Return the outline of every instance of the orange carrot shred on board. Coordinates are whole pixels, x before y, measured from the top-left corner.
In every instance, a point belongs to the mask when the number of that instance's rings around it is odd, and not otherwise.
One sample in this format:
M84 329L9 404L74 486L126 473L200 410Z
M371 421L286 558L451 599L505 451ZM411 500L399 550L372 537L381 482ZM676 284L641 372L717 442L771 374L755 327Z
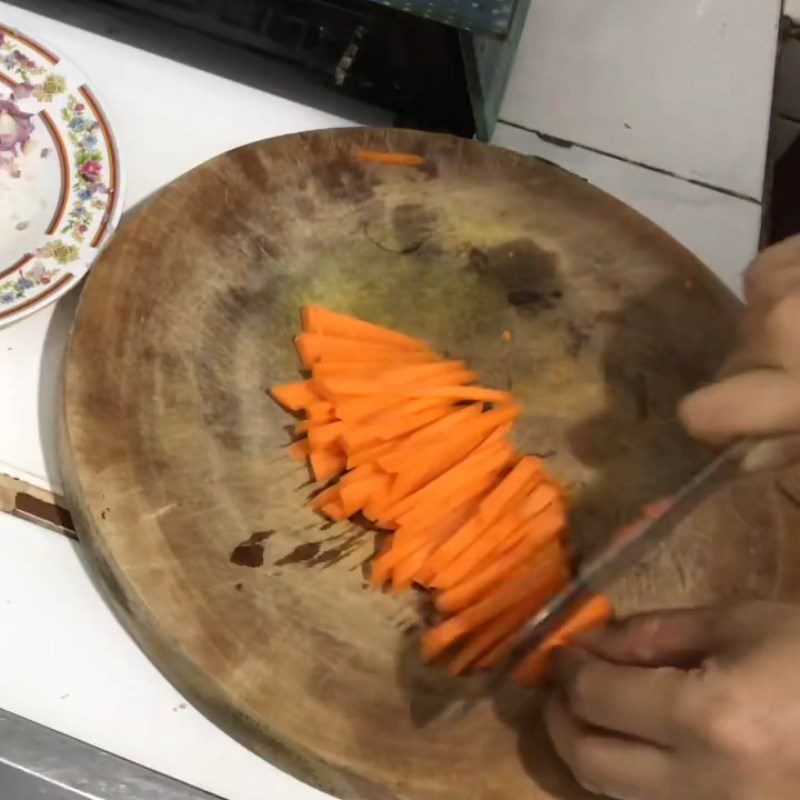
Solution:
M270 393L274 399L286 408L296 413L321 400L320 395L314 391L313 385L311 381L299 381L301 382L288 383L270 388Z
M431 593L441 620L423 635L422 654L427 661L453 651L446 669L455 674L493 666L514 641L518 631L565 583L571 574L566 493L539 458L519 453L510 440L522 411L509 392L483 386L463 360L439 358L425 342L408 334L316 305L302 309L303 328L294 341L308 380L283 383L269 390L275 401L298 417L288 455L299 461L308 460L314 479L329 484L310 499L311 509L332 521L358 520L360 514L388 534L387 541L373 561L370 582L398 594L416 585ZM517 678L527 684L540 679L553 647L610 616L608 600L598 597L573 617L519 667ZM372 153L364 159L384 163L417 163L413 154ZM660 512L662 504L645 508L645 516ZM511 341L511 331L503 331L503 341Z
M610 602L606 597L600 595L592 598L577 610L552 634L534 651L525 658L517 667L513 676L515 681L524 685L533 685L539 683L545 678L551 654L557 648L568 644L574 637L605 624L611 617L613 612Z
M360 161L391 165L420 166L425 165L425 158L417 154L408 153L366 150L360 150L355 152L355 157Z
M310 446L307 439L300 439L289 445L288 450L293 459L299 461L304 461L310 454Z

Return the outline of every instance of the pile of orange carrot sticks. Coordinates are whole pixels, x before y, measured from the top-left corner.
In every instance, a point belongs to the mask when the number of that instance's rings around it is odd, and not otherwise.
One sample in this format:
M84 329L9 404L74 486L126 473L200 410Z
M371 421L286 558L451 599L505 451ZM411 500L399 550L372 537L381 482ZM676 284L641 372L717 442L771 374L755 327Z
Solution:
M477 377L462 361L441 359L424 343L405 334L313 305L303 310L303 330L295 342L307 379L274 387L270 393L283 407L301 417L294 428L295 440L288 449L296 459L308 459L315 479L330 483L312 499L312 506L331 520L343 520L359 514L392 534L372 565L372 583L399 592L416 585L431 591L442 619L423 636L423 656L427 661L446 656L452 675L493 666L503 655L522 624L562 587L571 575L566 538L567 513L565 493L537 457L519 454L508 438L521 410L509 393L474 385ZM520 665L515 676L521 684L537 683L544 676L549 652L572 637L606 621L612 612L606 598L596 597L583 607Z

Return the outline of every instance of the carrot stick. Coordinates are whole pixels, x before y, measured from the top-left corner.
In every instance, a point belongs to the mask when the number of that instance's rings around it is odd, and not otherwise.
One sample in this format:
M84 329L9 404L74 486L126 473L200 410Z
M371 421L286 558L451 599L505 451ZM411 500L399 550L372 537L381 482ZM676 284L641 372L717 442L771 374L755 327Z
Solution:
M346 467L346 458L340 449L336 448L327 448L320 447L311 450L309 457L312 472L316 481L326 481L334 477L344 471Z
M325 516L335 521L343 521L346 517L340 500L336 499L324 504L320 509Z
M345 431L345 424L341 421L335 421L330 423L326 423L309 429L308 436L312 450L327 447L335 443L341 438Z
M324 489L313 497L311 501L311 507L316 510L320 509L326 504L334 500L338 500L339 497L340 487L337 483Z
M391 152L364 150L355 151L355 156L358 160L363 161L389 165L420 166L425 164L425 158L419 155L410 153Z
M594 597L572 614L557 631L552 634L534 651L527 656L517 667L514 673L514 680L523 685L533 685L541 682L546 675L552 653L556 648L568 644L573 638L594 628L604 625L614 613L609 600L604 596L600 595Z
M511 394L503 391L474 386L450 385L425 386L418 383L400 384L390 384L380 380L374 380L339 378L330 378L318 384L327 396L368 395L410 397L435 397L456 400L491 402L505 405L514 402ZM471 378L471 373L463 372L465 382Z
M349 483L341 487L340 495L344 516L349 517L361 510L366 504L378 488L384 484L386 478L383 474L374 474L361 480Z
M310 455L310 447L307 439L299 439L291 444L287 449L292 458L298 461L303 461Z
M306 332L365 342L391 346L403 349L428 351L427 346L420 341L397 331L367 322L350 315L333 312L319 305L308 305L303 310L303 327Z
M306 413L309 420L325 422L333 421L335 418L333 404L324 400L320 400L310 403L306 408Z
M436 357L428 351L416 350L407 350L402 348L311 333L302 333L296 339L295 343L302 362L309 369L317 362L324 359L353 362L366 361L377 361L415 363L435 361Z
M271 387L269 391L272 397L279 403L290 411L297 412L322 399L315 390L311 381L300 381Z

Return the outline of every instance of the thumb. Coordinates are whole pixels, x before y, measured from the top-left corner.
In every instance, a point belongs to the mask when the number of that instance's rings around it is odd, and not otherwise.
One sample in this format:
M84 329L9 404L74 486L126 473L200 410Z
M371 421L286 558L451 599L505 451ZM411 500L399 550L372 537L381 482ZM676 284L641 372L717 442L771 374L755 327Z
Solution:
M739 437L766 437L793 433L800 430L800 378L779 370L761 369L735 375L698 391L684 399L679 406L679 416L690 435L714 444L722 444Z
M604 659L621 664L649 667L670 667L689 668L697 666L709 656L721 652L750 637L751 633L761 631L764 626L758 622L757 603L739 607L707 607L648 613L631 617L616 625L592 631L576 639L575 643Z

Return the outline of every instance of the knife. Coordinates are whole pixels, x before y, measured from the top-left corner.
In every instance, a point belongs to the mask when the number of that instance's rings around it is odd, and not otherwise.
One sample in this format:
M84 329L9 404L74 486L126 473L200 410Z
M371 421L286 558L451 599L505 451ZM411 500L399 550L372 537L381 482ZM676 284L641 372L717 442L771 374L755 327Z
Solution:
M738 473L740 462L753 446L750 441L742 440L729 447L681 488L670 503L661 505L656 515L627 535L616 536L594 556L588 560L568 586L553 598L520 629L509 651L493 671L479 685L476 690L456 700L442 714L443 719L463 718L484 698L491 696L507 681L520 661L547 638L571 613L579 608L594 594L601 591L624 573L656 545L664 541L679 524L706 499Z

